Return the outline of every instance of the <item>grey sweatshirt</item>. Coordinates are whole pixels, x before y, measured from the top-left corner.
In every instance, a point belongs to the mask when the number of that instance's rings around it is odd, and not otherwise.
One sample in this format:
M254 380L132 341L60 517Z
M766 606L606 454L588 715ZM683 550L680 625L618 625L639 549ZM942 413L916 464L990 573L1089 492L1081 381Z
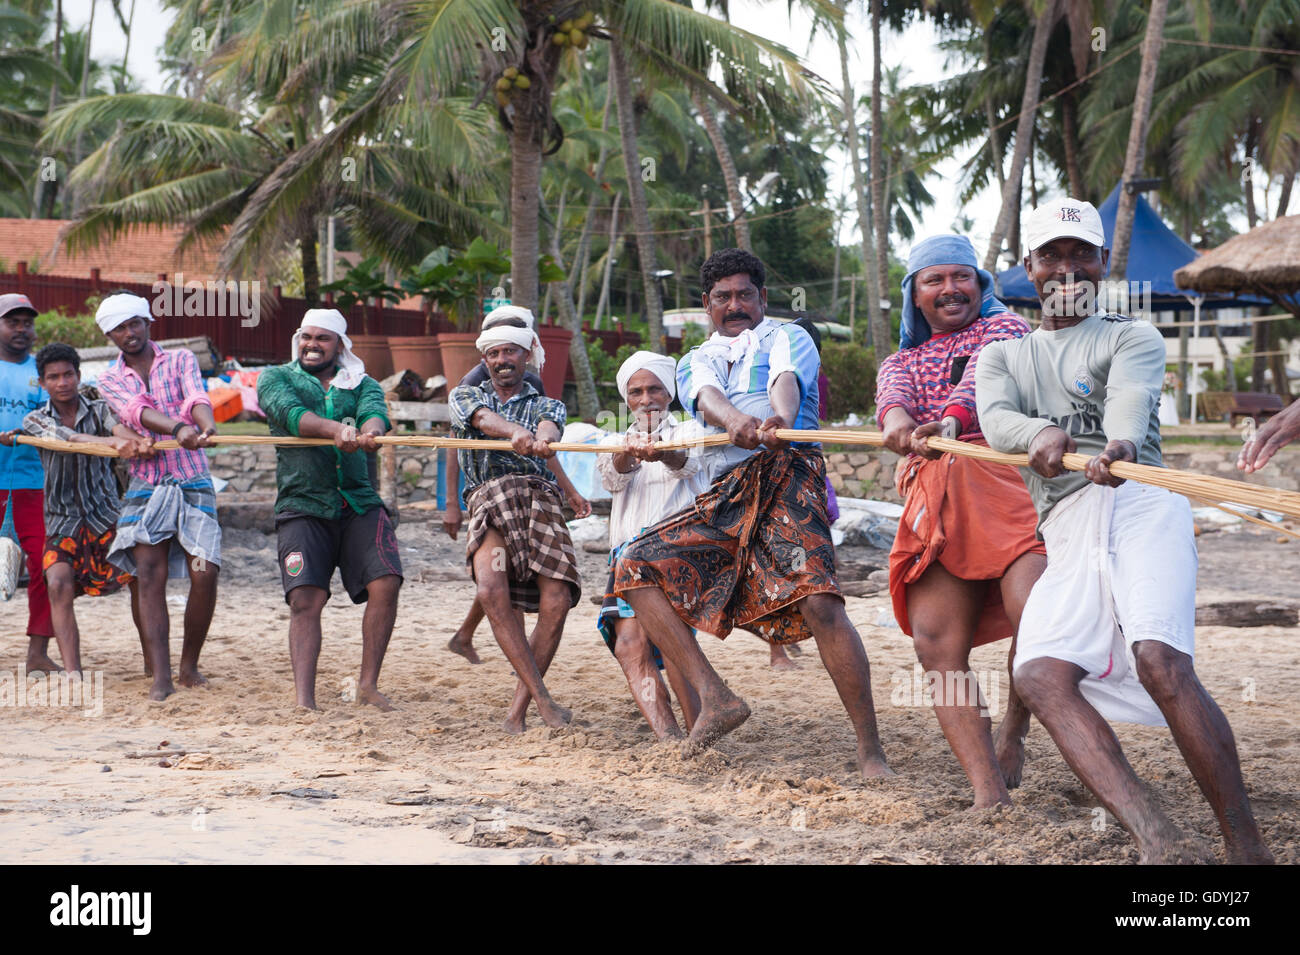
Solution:
M1110 440L1127 439L1135 446L1139 463L1162 467L1158 409L1166 361L1165 345L1159 332L1149 323L1114 314L1097 314L1070 328L1051 330L1038 329L1022 338L993 342L984 347L976 371L976 395L980 426L991 447L1001 452L1025 452L1033 438L1043 429L1055 424L1075 440L1079 454L1098 455ZM1081 472L1068 472L1050 480L1025 467L1021 471L1042 522L1057 502L1089 483Z

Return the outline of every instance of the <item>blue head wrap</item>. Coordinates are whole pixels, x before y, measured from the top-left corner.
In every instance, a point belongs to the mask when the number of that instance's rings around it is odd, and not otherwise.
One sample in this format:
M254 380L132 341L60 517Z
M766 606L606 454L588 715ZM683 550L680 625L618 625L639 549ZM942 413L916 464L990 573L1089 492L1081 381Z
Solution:
M994 294L993 275L978 267L974 248L967 237L951 234L942 234L926 238L913 246L909 255L906 274L902 282L902 304L900 338L900 348L905 349L922 344L932 336L931 327L913 301L913 286L915 275L922 269L938 265L964 265L976 269L982 293L979 316L986 317L1011 311Z

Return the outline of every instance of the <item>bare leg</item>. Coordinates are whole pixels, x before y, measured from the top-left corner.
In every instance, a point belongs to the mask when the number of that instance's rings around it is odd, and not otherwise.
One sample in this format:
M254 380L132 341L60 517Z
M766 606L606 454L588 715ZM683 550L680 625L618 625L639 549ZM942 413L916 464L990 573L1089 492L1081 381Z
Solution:
M682 680L699 694L700 708L683 750L687 755L699 752L741 725L750 716L750 709L741 698L732 693L709 663L689 629L676 614L664 593L655 586L626 591L622 596L632 606L646 633L652 634L668 666L675 669Z
M664 657L664 668L669 684L677 698L678 703L682 711L683 720L688 734L692 730L698 718L700 710L700 699L694 688L685 680L673 664Z
M144 668L146 676L152 677L153 673L141 615L139 587L137 578L132 577L128 585L133 623L136 628L141 645Z
M634 617L615 620L614 626L616 635L615 655L626 677L634 701L657 738L681 737L682 733L674 717L666 688L655 664L652 647Z
M64 562L58 562L51 565L45 572L46 587L51 609L51 617L56 639L64 666L72 673L79 673L81 669L79 646L79 631L74 611L75 583L72 565Z
M395 575L387 575L370 581L367 585L367 601L362 623L363 651L357 698L358 702L373 705L384 711L390 711L395 708L385 695L378 691L377 682L380 670L395 622L398 599L402 579Z
M288 603L290 608L289 649L294 678L296 702L298 706L311 710L317 710L315 688L318 660L322 642L321 612L329 597L328 592L323 588L301 584L288 593Z
M863 778L894 775L887 763L879 739L870 682L869 663L859 635L847 617L842 599L833 594L813 594L798 602L800 610L813 633L823 662L850 717L857 740L857 761Z
M505 542L497 530L489 530L473 559L478 598L491 625L494 635L530 698L535 699L543 721L554 727L568 724L571 714L553 700L545 686L533 649L525 638L521 620L510 605L508 580L504 569L498 569L496 555L505 553ZM523 714L518 709L519 697L518 692L505 724L506 732L517 733L524 730ZM539 619L535 637L540 633L543 622ZM557 626L554 640L558 645L559 634Z
M769 664L772 669L777 670L792 670L797 669L797 665L787 656L785 648L778 644L773 643L769 645L770 647L770 655Z
M1084 699L1077 686L1086 672L1075 664L1051 658L1038 658L1021 665L1017 674L1017 689L1035 716L1044 725L1072 770L1136 840L1142 862L1149 864L1199 862L1182 844L1183 835L1151 797L1124 756L1114 732L1097 710Z
M472 644L474 632L485 617L482 605L476 595L464 620L447 644L447 649L465 658L472 664L478 664L482 662Z
M1004 781L1008 789L1017 788L1021 783L1025 756L1024 745L1030 726L1030 712L1016 691L1012 670L1016 645L1014 634L1007 662L1009 679L1009 692L1006 711L994 739L994 749ZM1000 583L1004 609L1012 624L1013 634L1018 633L1023 610L1033 586L1046 567L1046 556L1031 553L1023 555L1007 569Z
M548 578L539 578L539 615L528 645L542 677L546 674L558 647L569 608L570 592L566 582ZM507 718L507 726L524 725L528 705L533 698L527 686L520 680ZM552 703L558 712L550 719L539 703L539 714L548 726L556 727L566 725L571 719L571 711ZM523 615L520 611L516 616L522 633L524 624Z
M175 691L171 676L169 641L169 616L166 604L166 589L168 569L168 553L172 541L166 540L157 545L134 544L133 555L136 562L140 625L148 669L154 680L147 697L156 701L165 699Z
M1012 804L995 754L989 717L974 673L970 670L969 652L985 601L988 582L959 579L936 561L907 590L907 603L916 653L934 693L934 711L944 734L974 789L974 808L986 808L998 804Z
M1219 820L1229 864L1271 864L1274 860L1263 841L1251 811L1241 772L1234 737L1225 716L1196 676L1191 657L1159 641L1145 640L1134 643L1134 654L1140 679L1166 718L1175 741L1197 783Z
M60 672L63 668L53 661L48 654L50 637L29 636L29 642L25 666L27 672Z
M184 632L181 656L178 666L177 680L182 686L191 687L205 685L207 681L198 670L198 659L209 630L216 604L219 567L215 564L186 554L190 585L184 617Z

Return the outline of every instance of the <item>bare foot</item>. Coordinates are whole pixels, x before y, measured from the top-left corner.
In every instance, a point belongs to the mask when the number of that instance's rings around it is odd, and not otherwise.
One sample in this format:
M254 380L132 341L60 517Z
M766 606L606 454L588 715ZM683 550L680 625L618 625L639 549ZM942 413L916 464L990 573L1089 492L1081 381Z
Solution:
M784 647L784 648L790 657L797 657L802 655L803 651L801 647L798 643L793 643Z
M858 749L857 758L858 766L863 779L877 778L897 775L888 765L882 749L877 744L873 747L860 744Z
M28 672L42 672L49 673L62 672L64 668L57 664L46 654L29 654L26 661L25 667Z
M357 690L357 703L372 705L385 712L389 712L395 710L394 706L386 696L378 691L377 688L366 688Z
M202 676L197 667L183 667L178 670L177 681L181 685L187 687L194 687L205 686L208 682L206 678Z
M543 706L539 701L538 708L539 715L545 724L552 728L561 728L568 725L572 719L572 711L553 702Z
M163 701L175 692L175 688L170 678L170 674L166 679L156 679L151 687L147 698L152 701Z
M1013 804L1009 796L1001 798L995 798L991 797L984 799L977 799L968 811L973 811L997 809L1001 807L1010 808Z
M784 648L779 645L773 644L771 648L770 657L770 666L773 670L786 671L798 669L797 665L788 657Z
M1139 865L1176 865L1205 864L1214 860L1205 858L1203 851L1192 841L1171 825L1167 834L1157 838L1145 845L1139 844Z
M508 717L503 723L503 728L509 735L519 735L526 731L526 721L522 718Z
M1000 725L994 740L995 754L1001 774L1008 790L1018 788L1022 781L1023 769L1025 758L1024 740L1009 732L1004 732L1005 722Z
M1276 863L1271 852L1261 842L1256 845L1247 847L1226 847L1226 864L1235 865L1272 865Z
M463 638L459 632L452 636L447 645L448 650L465 658L470 664L479 664L483 662L472 645L472 636Z
M311 712L319 712L319 709L314 700L306 701L299 700L296 704L296 709L300 711Z
M736 729L748 719L751 712L746 702L728 691L729 698L722 705L709 707L701 711L692 730L683 746L682 751L684 756L693 756L707 748L727 734Z

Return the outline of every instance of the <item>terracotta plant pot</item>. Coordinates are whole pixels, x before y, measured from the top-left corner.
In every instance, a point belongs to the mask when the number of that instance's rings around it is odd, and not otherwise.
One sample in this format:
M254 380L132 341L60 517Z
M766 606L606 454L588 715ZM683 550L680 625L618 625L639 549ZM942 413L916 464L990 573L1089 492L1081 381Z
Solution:
M561 399L569 365L569 348L574 333L560 325L541 325L536 329L546 355L546 359L541 376L548 396Z
M436 336L440 349L443 369L442 373L447 378L449 391L457 386L463 377L467 374L478 364L482 357L475 345L479 332L444 332Z
M352 342L354 354L364 362L366 374L377 380L381 380L393 374L393 361L387 336L358 334L349 336Z
M415 372L424 380L444 374L441 349L436 336L388 336L394 372L409 369Z

